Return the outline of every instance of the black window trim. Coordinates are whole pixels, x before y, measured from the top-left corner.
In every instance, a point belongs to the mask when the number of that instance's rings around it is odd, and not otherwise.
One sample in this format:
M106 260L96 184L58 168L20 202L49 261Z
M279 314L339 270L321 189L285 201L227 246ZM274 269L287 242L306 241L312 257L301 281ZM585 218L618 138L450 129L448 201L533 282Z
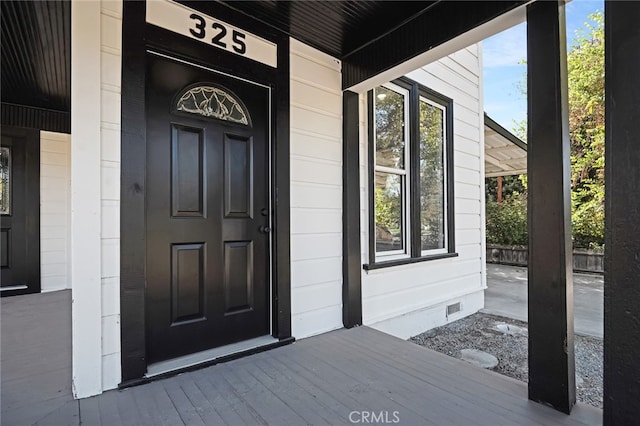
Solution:
M369 263L363 265L363 269L367 271L388 267L411 264L432 260L455 257L459 255L455 250L455 218L454 173L453 120L454 115L453 100L406 77L402 77L390 82L409 91L409 133L410 137L409 146L409 172L410 186L409 201L410 237L407 243L409 248L409 257L389 260L376 260L374 208L375 148L373 109L374 105L373 90L367 92L368 160L368 201ZM420 218L419 185L419 155L415 155L419 150L419 118L420 96L444 107L446 112L445 125L445 153L446 213L447 252L422 255L420 229L418 225Z

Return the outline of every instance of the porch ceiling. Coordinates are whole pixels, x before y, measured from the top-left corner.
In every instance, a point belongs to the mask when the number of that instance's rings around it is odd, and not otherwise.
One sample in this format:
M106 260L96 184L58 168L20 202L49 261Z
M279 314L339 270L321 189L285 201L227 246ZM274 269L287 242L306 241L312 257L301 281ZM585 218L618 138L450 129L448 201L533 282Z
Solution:
M507 11L522 3L518 0L499 2L448 2L441 0L415 1L359 1L347 0L325 1L243 1L219 0L209 5L221 4L289 35L332 56L347 62L344 66L345 88L353 84L420 53L424 46L435 46ZM10 104L59 113L70 113L70 55L70 0L20 1L1 1L2 48L1 53L1 99L3 103L3 122L8 114L27 114L23 108L16 112L13 106L10 112L6 105ZM201 2L198 7L207 8L206 2Z
M346 1L342 0L332 1L230 1L222 1L229 7L261 21L266 24L326 53L340 59L358 50L395 29L407 21L424 12L442 0L422 1Z
M70 101L70 1L1 1L1 38L2 42L1 57L1 102L63 112L69 112Z

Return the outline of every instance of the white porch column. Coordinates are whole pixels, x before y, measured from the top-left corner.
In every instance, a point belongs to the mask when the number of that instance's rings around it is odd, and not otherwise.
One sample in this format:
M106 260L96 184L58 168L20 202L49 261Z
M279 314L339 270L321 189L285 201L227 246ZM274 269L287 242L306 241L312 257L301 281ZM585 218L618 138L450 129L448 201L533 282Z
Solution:
M101 202L100 198L101 184L100 140L101 98L101 6L99 1L73 0L71 4L71 212L71 273L72 295L72 371L74 397L80 398L102 393L102 346L101 307Z

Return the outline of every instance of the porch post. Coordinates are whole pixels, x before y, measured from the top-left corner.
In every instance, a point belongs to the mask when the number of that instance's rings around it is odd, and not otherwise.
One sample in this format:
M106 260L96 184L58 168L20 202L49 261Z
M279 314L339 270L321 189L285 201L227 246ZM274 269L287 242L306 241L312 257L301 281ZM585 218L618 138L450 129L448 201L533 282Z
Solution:
M527 7L527 23L528 127L528 220L529 242L528 291L529 341L529 399L550 405L562 412L569 413L576 401L574 351L572 253L570 211L570 152L568 116L565 15L564 0L535 2Z
M640 62L640 29L637 22L640 15L640 2L605 1L605 120L606 124L605 147L606 166L605 171L605 202L606 208L605 233L604 326L604 405L603 420L605 425L637 424L640 414L640 280L640 128L638 121L640 114Z
M361 268L362 269L360 236L360 191L359 142L359 94L349 91L343 91L343 233L343 324L347 329L362 324Z
M100 159L101 151L101 53L101 3L96 1L71 1L71 212L71 246L72 322L72 369L74 397L80 398L102 393L101 245L101 164Z

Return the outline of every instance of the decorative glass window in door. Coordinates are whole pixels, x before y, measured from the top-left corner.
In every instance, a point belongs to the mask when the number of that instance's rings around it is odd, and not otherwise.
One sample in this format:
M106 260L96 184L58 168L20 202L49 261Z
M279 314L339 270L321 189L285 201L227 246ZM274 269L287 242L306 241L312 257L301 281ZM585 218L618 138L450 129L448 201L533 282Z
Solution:
M9 147L1 147L0 150L0 214L5 215L10 214L10 208L11 170L11 152Z
M231 91L209 83L203 83L189 86L181 92L175 105L175 111L184 112L199 115L208 118L213 118L245 125L250 125L250 120L248 112L241 100L234 94Z

